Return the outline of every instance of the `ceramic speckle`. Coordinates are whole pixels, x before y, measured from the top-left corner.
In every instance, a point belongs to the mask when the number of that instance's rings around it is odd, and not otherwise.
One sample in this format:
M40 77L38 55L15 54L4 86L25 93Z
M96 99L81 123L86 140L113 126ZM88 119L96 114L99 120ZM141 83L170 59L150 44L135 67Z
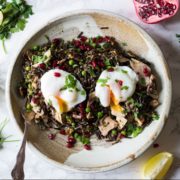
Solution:
M153 64L155 73L157 74L160 91L160 100L161 104L157 110L160 115L160 119L157 121L153 121L138 137L131 139L123 139L122 142L112 145L109 144L104 141L101 142L95 139L92 140L93 150L91 151L84 150L81 146L78 146L73 149L67 149L65 146L66 139L62 135L58 135L55 141L50 141L47 137L48 131L40 131L36 126L32 125L28 137L28 143L30 148L40 156L41 156L50 162L64 168L81 171L89 171L96 172L113 169L123 165L133 160L145 151L150 146L160 133L164 125L165 120L168 115L171 102L171 81L168 68L163 56L159 48L149 35L136 25L125 18L107 12L101 11L87 10L89 11L80 11L69 14L66 14L51 21L44 25L44 28L37 30L33 37L29 37L29 38L22 49L14 59L10 69L7 84L7 99L9 112L17 127L22 131L24 127L20 114L24 103L17 94L17 83L21 81L22 77L21 73L20 73L22 65L22 54L27 48L31 47L35 44L43 43L47 39L43 38L45 34L51 38L60 37L69 40L76 37L80 32L84 32L84 35L88 36L105 35L113 36L120 42L126 42L127 44L126 48L145 58ZM101 29L101 27L109 27L109 29Z

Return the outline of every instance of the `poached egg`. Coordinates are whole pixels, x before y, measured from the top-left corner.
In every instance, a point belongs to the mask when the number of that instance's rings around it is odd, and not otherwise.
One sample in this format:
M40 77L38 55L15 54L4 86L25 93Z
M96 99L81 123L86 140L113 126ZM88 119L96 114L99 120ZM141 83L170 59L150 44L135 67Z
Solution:
M41 78L41 88L42 94L44 97L46 105L47 104L49 104L54 107L57 112L61 114L64 112L68 112L69 111L74 107L82 102L86 99L86 92L83 88L81 84L74 76L67 72L63 70L56 69L52 69L45 73Z
M113 68L111 68L108 70L104 70L101 74L96 84L95 90L95 94L97 98L98 97L102 106L105 107L111 106L111 109L113 109L117 111L121 111L123 110L119 103L125 101L130 97L132 96L136 88L136 84L138 81L138 76L132 69L127 66L117 66Z

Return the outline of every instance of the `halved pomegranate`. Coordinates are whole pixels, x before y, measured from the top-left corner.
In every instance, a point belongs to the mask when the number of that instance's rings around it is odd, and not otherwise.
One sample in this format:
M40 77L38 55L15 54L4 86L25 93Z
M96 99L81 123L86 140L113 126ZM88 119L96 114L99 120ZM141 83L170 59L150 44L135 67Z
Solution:
M143 22L151 24L154 23L156 23L163 20L171 17L175 15L179 8L179 0L134 0L134 3L136 11L138 16Z

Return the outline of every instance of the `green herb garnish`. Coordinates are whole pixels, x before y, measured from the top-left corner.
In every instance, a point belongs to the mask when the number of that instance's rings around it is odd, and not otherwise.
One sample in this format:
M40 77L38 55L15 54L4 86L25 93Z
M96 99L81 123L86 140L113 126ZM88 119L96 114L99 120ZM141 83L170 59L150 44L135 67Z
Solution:
M86 91L84 90L82 90L81 92L81 96L82 94L83 96L86 95Z
M125 42L120 43L124 46L127 46L127 43Z
M125 74L129 73L128 72L128 71L122 69L121 72Z
M74 89L76 87L76 83L77 81L73 76L69 74L69 75L66 76L65 82L65 86L66 88L70 88Z
M159 114L157 112L153 112L155 113L152 113L152 119L155 120L159 120Z
M12 33L18 32L24 30L25 26L27 22L27 18L29 18L29 16L33 14L32 10L32 6L25 4L27 3L23 0L14 0L11 2L7 2L7 0L0 0L0 40L2 40L4 50L6 51L4 44L4 41L10 37Z
M126 131L127 129L126 133L128 137L136 137L137 136L142 132L143 128L142 127L138 127L138 126L132 124L128 124L127 127Z
M121 90L128 90L130 88L127 86L123 86L122 85Z

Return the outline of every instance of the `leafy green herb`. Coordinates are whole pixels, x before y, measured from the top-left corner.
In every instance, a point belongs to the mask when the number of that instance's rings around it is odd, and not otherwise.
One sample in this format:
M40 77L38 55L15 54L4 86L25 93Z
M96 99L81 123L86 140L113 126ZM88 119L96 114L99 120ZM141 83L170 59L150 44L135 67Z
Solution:
M81 93L81 95L86 95L86 91L84 90L82 90Z
M106 66L107 67L111 66L110 60L107 58L106 58L104 63Z
M155 111L152 115L152 119L155 120L159 120L159 114L156 112Z
M97 83L98 82L99 83L103 83L104 84L108 82L108 79L98 79Z
M137 136L142 132L143 128L141 127L136 126L132 124L128 124L126 133L128 137L136 137Z
M0 40L2 40L3 44L3 49L6 51L4 44L4 41L10 37L12 33L18 32L24 30L25 26L27 22L27 18L29 18L29 16L33 14L31 6L26 4L25 0L12 0L12 2L8 2L7 0L0 0Z
M145 78L140 78L139 83L143 86L147 85L146 84Z
M65 83L65 87L68 88L73 88L74 89L76 85L77 80L71 75L69 74L70 75L66 76Z
M11 138L11 135L9 136L4 137L2 133L3 129L4 129L8 122L8 120L6 119L0 123L0 147L2 147L3 143L8 142L14 142L19 140L7 140L10 136Z
M130 88L127 86L123 86L122 85L121 90L128 90Z
M128 72L128 71L122 69L121 72L125 74L129 73Z

